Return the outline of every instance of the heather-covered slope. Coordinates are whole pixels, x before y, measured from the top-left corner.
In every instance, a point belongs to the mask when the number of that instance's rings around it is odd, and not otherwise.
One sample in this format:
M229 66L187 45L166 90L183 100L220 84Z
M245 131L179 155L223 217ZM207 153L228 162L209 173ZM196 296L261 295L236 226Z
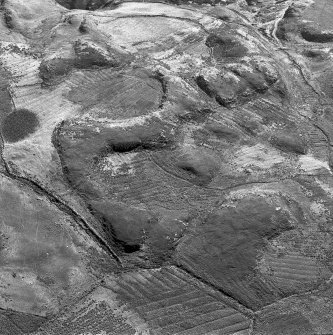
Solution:
M2 214L0 229L0 317L5 327L0 332L15 334L194 334L309 334L331 332L330 309L333 252L331 220L333 189L332 166L333 106L332 65L333 31L328 19L333 12L329 1L233 1L223 2L187 1L149 2L119 1L6 0L1 2L0 51L0 83L1 175L0 206Z

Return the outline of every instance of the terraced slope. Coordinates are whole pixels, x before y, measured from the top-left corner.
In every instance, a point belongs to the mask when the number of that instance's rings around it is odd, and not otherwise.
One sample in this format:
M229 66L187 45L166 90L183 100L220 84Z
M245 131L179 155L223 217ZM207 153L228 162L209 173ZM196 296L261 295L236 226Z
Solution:
M124 318L126 324L136 325L136 330L143 333L157 334L248 334L251 320L235 309L230 307L206 286L199 283L184 272L174 267L167 267L158 269L129 272L116 276L110 276L106 277L103 284L90 295L84 299L84 308L67 311L66 315L49 324L43 331L49 334L65 334L64 330L69 328L72 334L78 334L85 330L96 332L101 328L107 334L134 334L130 327L121 327L120 318ZM80 315L85 315L84 324L80 323ZM70 328L65 327L70 324ZM104 305L101 301L105 301Z

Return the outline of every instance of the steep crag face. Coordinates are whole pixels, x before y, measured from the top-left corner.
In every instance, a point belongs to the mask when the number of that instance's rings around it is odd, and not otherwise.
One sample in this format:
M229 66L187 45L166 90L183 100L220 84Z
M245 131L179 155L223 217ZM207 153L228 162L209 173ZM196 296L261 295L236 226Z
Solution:
M6 0L1 2L0 52L1 210L0 243L0 307L0 334L100 334L309 334L333 332L331 319L333 255L332 233L333 161L333 57L333 7L328 0L238 1L190 1L146 2L124 1Z

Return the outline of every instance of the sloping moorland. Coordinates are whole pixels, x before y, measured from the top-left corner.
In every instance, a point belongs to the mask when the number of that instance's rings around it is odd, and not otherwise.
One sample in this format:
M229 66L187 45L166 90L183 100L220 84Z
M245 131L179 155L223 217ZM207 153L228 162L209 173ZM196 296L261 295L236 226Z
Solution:
M209 0L148 2L93 0L2 0L0 27L0 127L1 131L0 192L0 335L127 335L131 334L226 335L332 334L333 222L333 4L328 0L233 0L223 1Z

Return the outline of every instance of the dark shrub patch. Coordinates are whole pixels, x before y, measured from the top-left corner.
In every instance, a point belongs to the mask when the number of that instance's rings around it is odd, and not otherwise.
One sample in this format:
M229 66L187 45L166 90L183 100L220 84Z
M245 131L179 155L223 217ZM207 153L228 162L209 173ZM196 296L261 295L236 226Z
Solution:
M106 0L56 0L60 5L68 9L76 9L91 10L95 10L102 7L108 2L110 1Z
M248 51L246 47L242 45L239 41L229 36L221 36L213 34L212 34L207 37L206 41L206 45L211 48L213 48L213 54L216 59L219 59L225 57L244 57Z
M29 135L35 132L35 131L39 125L38 117L32 112L28 110L24 109L18 109L7 116L3 122L1 131L4 138L7 142L17 142L24 139Z
M304 28L301 32L302 37L307 41L309 42L322 43L326 43L333 42L333 33L325 33L317 30L310 27L306 27L308 28Z

